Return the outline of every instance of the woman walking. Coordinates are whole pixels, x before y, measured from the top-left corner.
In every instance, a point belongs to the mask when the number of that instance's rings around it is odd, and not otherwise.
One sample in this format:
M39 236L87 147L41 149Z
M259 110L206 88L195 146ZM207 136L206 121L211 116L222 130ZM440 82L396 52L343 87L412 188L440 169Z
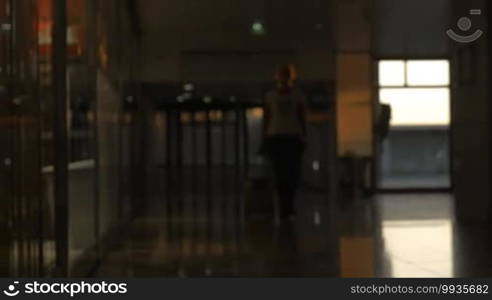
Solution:
M279 210L281 218L294 217L296 213L295 208L295 199L300 178L302 155L305 145L306 129L305 112L306 114L305 98L301 91L294 87L296 76L295 68L291 65L286 65L279 68L275 74L276 84L276 88L269 92L266 96L264 104L264 124L265 150L267 155L271 161L275 178L275 182L279 203Z

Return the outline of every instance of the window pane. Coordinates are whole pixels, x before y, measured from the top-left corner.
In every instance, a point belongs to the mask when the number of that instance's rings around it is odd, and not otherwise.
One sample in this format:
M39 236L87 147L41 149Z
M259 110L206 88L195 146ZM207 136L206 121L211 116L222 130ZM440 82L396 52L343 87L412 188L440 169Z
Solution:
M380 90L380 102L391 105L392 111L392 115L391 126L447 126L450 122L450 110L449 106L450 92L448 88L437 88L421 89L413 88L393 89L389 88Z
M407 82L409 86L444 86L450 84L450 68L449 61L445 60L425 60L417 61L408 61L407 66Z
M405 82L405 65L404 61L388 60L384 61L379 61L379 86L403 86Z

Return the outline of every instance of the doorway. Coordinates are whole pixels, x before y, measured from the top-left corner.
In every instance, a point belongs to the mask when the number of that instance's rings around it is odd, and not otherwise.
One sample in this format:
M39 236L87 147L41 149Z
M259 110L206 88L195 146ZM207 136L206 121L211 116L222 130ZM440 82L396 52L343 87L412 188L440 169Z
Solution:
M426 60L379 60L378 65L378 94L381 111L387 111L390 116L389 127L386 134L380 138L378 186L380 190L442 190L451 188L450 169L450 61L443 59L428 59Z

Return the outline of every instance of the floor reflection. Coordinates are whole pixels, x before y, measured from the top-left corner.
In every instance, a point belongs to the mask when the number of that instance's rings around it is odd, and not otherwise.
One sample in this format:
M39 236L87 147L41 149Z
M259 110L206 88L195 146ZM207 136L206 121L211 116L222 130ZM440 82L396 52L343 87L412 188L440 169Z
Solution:
M456 225L453 219L453 200L450 194L389 194L367 199L328 201L325 194L302 189L298 204L299 215L294 222L286 221L276 225L271 216L249 217L243 223L242 207L242 181L240 176L230 173L194 171L194 174L179 173L167 174L161 170L154 186L154 200L148 210L132 224L119 244L103 261L96 275L104 277L324 277L445 277L478 275L485 276L492 274L492 267L487 257L492 247L483 237L492 231L482 226L478 230ZM193 179L188 181L180 180L182 175Z
M391 263L392 268L391 277L453 277L452 250L452 224L450 220L433 220L431 221L386 221L382 223L383 229L383 238L385 242L385 249Z
M444 194L409 194L407 195L391 195L381 196L377 203L381 214L381 227L385 256L391 266L390 272L381 275L389 277L454 277L452 235L453 228L452 209L452 196Z
M445 189L450 187L451 185L450 175L446 174L435 174L433 175L398 175L400 176L393 175L389 176L389 175L383 177L381 181L380 187L383 189Z
M295 221L285 220L278 224L274 220L272 214L246 215L244 208L244 183L242 175L231 168L221 168L209 170L202 168L185 168L174 170L156 170L153 187L153 200L148 210L131 225L124 239L104 260L97 272L97 276L174 277L285 277L310 276L337 276L335 230L333 212L327 205L325 193L302 190L299 198L298 209L299 213Z

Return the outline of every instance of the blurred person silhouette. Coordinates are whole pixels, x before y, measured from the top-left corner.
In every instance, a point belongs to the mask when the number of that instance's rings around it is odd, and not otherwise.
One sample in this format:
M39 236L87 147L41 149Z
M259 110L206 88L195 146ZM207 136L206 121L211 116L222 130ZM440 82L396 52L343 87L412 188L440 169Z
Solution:
M306 135L306 122L305 117L306 111L305 98L302 92L294 86L297 74L294 65L284 65L279 67L275 74L276 86L273 90L267 93L264 103L264 115L263 130L264 136L263 151L271 162L275 179L275 185L278 198L278 203L279 213L281 218L291 218L295 217L295 200L300 179L302 155L305 147Z
M380 103L376 108L376 115L377 119L376 125L378 142L382 144L387 138L389 134L391 121L392 117L392 109L390 105L388 104Z

